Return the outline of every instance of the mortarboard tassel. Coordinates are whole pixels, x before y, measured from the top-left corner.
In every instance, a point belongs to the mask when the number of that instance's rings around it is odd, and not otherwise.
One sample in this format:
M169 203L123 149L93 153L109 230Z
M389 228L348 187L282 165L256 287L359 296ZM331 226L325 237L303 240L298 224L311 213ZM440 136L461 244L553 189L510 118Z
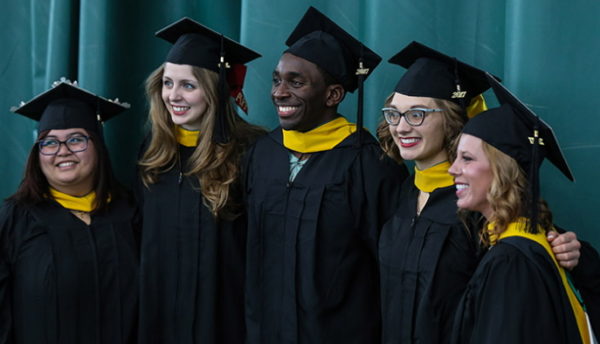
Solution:
M531 164L529 174L529 184L530 198L529 202L530 218L529 225L527 229L530 233L537 233L538 218L539 210L539 198L540 194L539 177L539 168L538 159L540 153L539 150L540 141L539 134L539 117L535 116L536 120L533 129L533 138L531 154Z
M456 98L460 100L459 101L461 108L465 110L464 120L468 120L468 117L466 113L467 108L468 104L465 103L465 98L466 92L462 90L461 85L461 81L459 75L458 61L455 56L454 58L453 56L454 66L454 71L456 90L452 98Z
M227 74L226 70L229 66L225 60L224 43L223 35L221 35L221 47L219 67L218 94L218 110L213 133L213 141L219 144L223 144L229 142L229 128L227 120L226 103L228 101L227 84Z
M361 55L359 60L359 64L358 68L356 72L357 77L358 93L357 98L358 96L357 107L358 105L357 114L357 119L358 141L358 145L362 147L363 137L363 110L364 88L364 77L368 74L369 70L368 68L364 68L363 61L363 49L364 47L361 43Z
M105 140L103 130L104 126L104 122L102 120L100 105L100 101L96 99L96 112L97 128L97 132L100 139L104 141Z

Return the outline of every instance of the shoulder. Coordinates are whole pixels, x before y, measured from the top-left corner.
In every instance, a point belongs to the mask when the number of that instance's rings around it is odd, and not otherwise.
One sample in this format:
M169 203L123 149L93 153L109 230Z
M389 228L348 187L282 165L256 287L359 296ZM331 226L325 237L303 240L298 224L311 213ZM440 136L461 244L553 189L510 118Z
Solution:
M380 174L389 177L393 177L396 182L400 184L404 182L408 177L409 173L406 165L397 163L386 155L381 148L378 142L368 131L364 130L363 132L362 143L359 145L358 133L354 133L348 137L345 141L340 144L340 148L346 148L356 152L360 158L360 162L373 174Z
M280 126L272 131L256 138L256 139L247 149L244 155L243 162L246 168L258 164L258 165L269 164L273 159L285 157L287 160L288 154L288 150L283 145L282 136Z
M457 214L458 209L456 203L455 187L453 185L446 187L437 189L431 192L425 208L423 210L421 216L435 222L448 225L455 225L461 222ZM414 183L414 177L409 179Z
M0 208L0 241L2 242L2 246L6 249L6 245L10 242L14 241L18 237L22 238L28 236L31 230L35 227L41 227L36 225L37 222L31 210L40 205L24 205L11 200L9 200L4 202Z
M526 247L536 253L536 258L527 255L520 249L504 239L491 248L483 257L476 273L481 278L497 282L502 281L498 287L509 285L519 288L525 288L532 285L532 281L537 277L542 277L547 275L553 267L545 262L544 253L538 250L538 247L543 250L539 245L532 241L521 238L514 238L521 240Z
M23 219L27 214L29 206L23 205L13 200L5 200L0 207L0 226L4 227L8 222Z
M279 147L283 148L283 141L282 137L281 128L277 127L272 131L257 137L255 139L250 146L250 150L252 151L256 150L273 149L273 147Z

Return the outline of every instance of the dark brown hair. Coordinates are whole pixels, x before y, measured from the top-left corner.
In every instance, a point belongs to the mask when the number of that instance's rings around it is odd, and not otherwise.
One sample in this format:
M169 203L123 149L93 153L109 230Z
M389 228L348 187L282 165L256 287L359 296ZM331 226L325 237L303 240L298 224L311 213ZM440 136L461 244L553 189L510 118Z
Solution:
M87 131L87 134L94 143L97 165L94 171L94 185L93 189L96 194L96 198L93 213L105 210L109 201L109 197L113 199L124 196L124 192L121 186L114 177L107 149L100 135L92 131ZM46 199L50 198L48 180L40 168L39 149L37 142L31 149L25 169L24 176L17 191L7 199L23 204L34 205ZM47 136L50 130L39 133L38 140L42 139Z

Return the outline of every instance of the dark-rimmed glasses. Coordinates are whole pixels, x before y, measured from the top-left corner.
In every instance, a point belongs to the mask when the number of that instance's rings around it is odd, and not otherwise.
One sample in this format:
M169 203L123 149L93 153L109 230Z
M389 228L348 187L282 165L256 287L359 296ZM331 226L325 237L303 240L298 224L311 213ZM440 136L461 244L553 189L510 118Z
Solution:
M75 135L77 136L72 136L67 139L63 141L59 140L55 138L48 138L42 139L37 142L39 149L40 153L44 155L56 155L60 149L60 145L64 144L70 152L75 153L85 151L88 147L88 140L91 139L87 136L81 135Z
M442 109L437 109L415 108L410 109L403 113L394 108L382 108L381 110L384 117L386 121L389 125L396 126L400 123L401 118L404 117L408 124L412 126L421 126L426 116L430 113L434 112L438 112L445 111Z

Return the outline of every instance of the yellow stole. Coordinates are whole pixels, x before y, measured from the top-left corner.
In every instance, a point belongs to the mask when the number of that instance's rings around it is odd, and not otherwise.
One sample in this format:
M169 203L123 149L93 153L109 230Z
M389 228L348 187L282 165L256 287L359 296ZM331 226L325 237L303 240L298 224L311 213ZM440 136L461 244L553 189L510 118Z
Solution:
M356 124L350 123L343 117L339 117L307 132L302 132L291 130L282 130L283 138L283 145L290 150L301 153L311 153L330 150L356 131Z
M176 126L176 139L178 143L186 147L195 147L197 144L198 138L200 134L200 131L195 130L197 131L188 130L180 126Z
M567 294L576 319L579 330L583 343L588 344L590 340L588 324L585 312L582 305L579 301L568 280L565 271L558 263L553 252L551 247L546 238L546 231L540 227L539 233L535 234L529 233L525 231L526 225L526 218L520 218L516 221L509 224L507 229L498 236L498 241L508 237L512 237L516 236L525 238L534 241L543 247L554 263L559 273L565 290ZM488 224L488 233L493 227L493 223Z
M448 161L444 161L431 167L424 170L419 170L415 165L415 174L414 183L416 187L420 190L424 192L430 193L436 189L445 187L453 185L454 183L453 177L448 173L448 171L451 165Z
M77 197L66 194L59 191L51 187L50 188L50 194L54 200L55 200L62 206L67 209L86 212L91 212L94 208L94 203L96 196L95 192L93 191L81 197Z
M471 101L466 110L467 116L470 119L474 117L480 113L487 110L488 109L487 105L483 96L483 93L479 95L474 97Z

